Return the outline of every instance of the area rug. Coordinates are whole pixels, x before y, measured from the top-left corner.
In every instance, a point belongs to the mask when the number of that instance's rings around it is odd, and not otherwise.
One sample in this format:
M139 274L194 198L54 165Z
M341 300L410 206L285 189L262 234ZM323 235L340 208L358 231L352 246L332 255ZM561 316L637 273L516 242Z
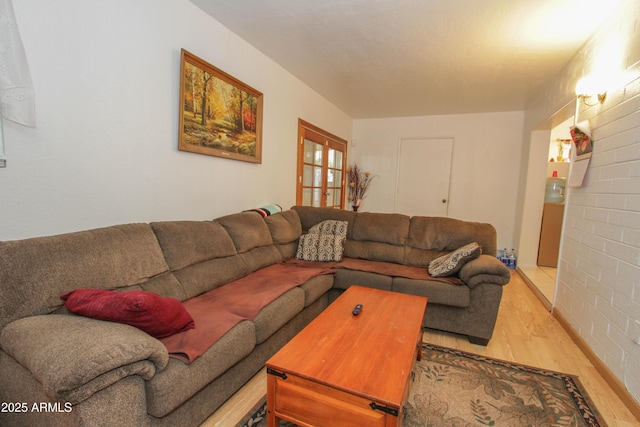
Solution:
M422 358L416 365L415 375L407 405L403 427L447 426L452 427L490 426L575 427L602 427L606 426L577 377L570 375L499 360L430 344L424 344ZM266 405L264 397L236 427L261 427L266 425ZM283 422L280 426L293 426Z

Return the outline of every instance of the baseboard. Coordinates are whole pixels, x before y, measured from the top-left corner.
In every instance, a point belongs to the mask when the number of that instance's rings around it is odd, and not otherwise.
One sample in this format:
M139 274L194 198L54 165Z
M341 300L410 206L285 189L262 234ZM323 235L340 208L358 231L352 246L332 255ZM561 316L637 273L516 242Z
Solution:
M527 276L519 267L516 270L520 276L527 285L536 296L547 309L547 310L552 311L552 305L550 301L545 297L539 289Z
M589 346L578 334L575 330L559 312L556 308L552 312L553 317L558 321L604 379L634 416L640 421L640 405L629 392L624 385L601 360L592 350Z

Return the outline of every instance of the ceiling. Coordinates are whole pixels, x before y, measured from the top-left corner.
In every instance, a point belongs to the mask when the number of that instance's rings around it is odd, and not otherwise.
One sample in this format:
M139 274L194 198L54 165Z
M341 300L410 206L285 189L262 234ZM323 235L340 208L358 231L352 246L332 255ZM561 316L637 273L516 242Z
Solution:
M276 62L354 119L524 110L528 102L562 69L615 5L617 0L190 0L211 16Z

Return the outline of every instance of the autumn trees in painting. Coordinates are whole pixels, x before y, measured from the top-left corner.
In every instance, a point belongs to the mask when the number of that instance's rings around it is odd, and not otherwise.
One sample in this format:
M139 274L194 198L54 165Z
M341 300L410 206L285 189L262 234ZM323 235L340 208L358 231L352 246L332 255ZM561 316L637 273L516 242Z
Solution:
M181 130L179 148L181 150L260 163L261 159L261 132L262 94L189 53L182 50L181 101Z

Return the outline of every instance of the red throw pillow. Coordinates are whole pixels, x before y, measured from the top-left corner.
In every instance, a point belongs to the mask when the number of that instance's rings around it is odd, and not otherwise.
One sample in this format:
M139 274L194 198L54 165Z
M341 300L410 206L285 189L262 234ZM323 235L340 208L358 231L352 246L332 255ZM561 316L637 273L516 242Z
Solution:
M110 290L88 289L78 289L60 296L69 312L96 319L117 322L134 326L157 338L163 338L195 327L193 319L179 301L175 299L162 297L155 293L143 291L132 291L118 292Z

